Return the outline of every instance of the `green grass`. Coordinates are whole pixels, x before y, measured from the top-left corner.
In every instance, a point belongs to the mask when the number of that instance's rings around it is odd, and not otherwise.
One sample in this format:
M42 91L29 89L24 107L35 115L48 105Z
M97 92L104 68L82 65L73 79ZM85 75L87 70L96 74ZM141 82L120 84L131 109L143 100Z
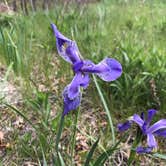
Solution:
M42 122L38 124L39 132L44 130L45 134L50 134L54 139L55 130L57 129L60 112L53 118L49 116L49 108L44 107L48 104L43 102L48 100L46 94L39 93L40 89L40 84L44 86L55 101L57 110L61 111L62 105L61 92L65 86L69 83L72 78L72 72L69 65L58 56L55 45L55 40L50 25L51 22L55 23L60 31L69 38L76 40L81 53L84 58L88 58L97 63L106 56L113 57L120 61L123 67L123 75L116 82L108 83L98 80L105 99L113 117L114 124L127 118L136 112L140 112L145 111L150 108L156 108L160 111L159 116L164 117L166 114L166 83L166 49L165 45L166 39L166 3L161 1L153 1L142 3L139 1L129 1L125 3L122 1L112 1L106 0L101 2L92 4L85 6L70 5L65 8L60 5L46 13L42 12L32 13L28 16L18 15L9 18L3 16L0 21L4 23L0 28L0 59L7 67L12 65L15 76L11 78L15 82L22 88L23 99L32 98L28 105L27 102L22 110L24 115L30 110L38 116L37 120ZM24 150L23 157L31 157L37 155L39 160L43 159L41 145L36 151L26 146L27 142L33 139L29 132L20 139L18 138L18 143L22 142L24 146L18 147L20 155ZM88 97L84 98L93 102L89 104L94 110L95 115L100 116L95 110L102 104L94 89L96 88L92 84L86 92ZM100 132L101 134L105 132L109 139L101 139L101 144L106 148L111 143L111 132L107 129ZM45 145L50 137L43 141L44 151L47 160L50 156L50 150L54 143L50 142L50 149ZM65 123L67 129L71 131L70 126L73 122L72 115L67 118ZM53 90L54 84L54 80L60 80L57 92ZM80 117L88 112L82 108ZM35 150L37 138L31 145ZM98 148L98 153L103 152L102 148ZM65 147L63 152L69 150L69 147ZM66 155L67 163L71 158ZM47 131L50 126L52 131ZM86 122L85 127L90 125ZM91 145L95 142L91 140Z

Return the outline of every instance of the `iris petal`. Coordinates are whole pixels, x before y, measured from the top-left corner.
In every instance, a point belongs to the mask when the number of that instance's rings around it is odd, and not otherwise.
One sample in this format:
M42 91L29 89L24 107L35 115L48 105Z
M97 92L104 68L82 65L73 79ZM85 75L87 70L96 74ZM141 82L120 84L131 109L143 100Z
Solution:
M62 34L59 32L55 24L52 23L51 26L55 36L58 38L59 38L65 41L69 41L70 43L71 40L67 38Z
M78 48L76 42L72 41L73 42L70 42L66 48L65 52L66 50L65 54L69 57L73 64L82 60L80 58L80 53Z
M77 95L78 97L78 95L80 92L80 87L79 78L79 74L76 74L71 82L68 86L68 96L70 99L74 99Z
M149 147L157 147L157 143L153 134L149 133L147 135L147 143Z
M82 88L87 88L88 84L89 86L90 79L89 74L86 73L81 75L82 78L81 79L80 86L84 87Z
M74 99L70 99L68 96L68 86L66 87L65 88L63 92L64 105L64 109L63 116L64 116L70 112L72 110L78 109L76 108L80 105L81 97L81 93L78 94Z
M74 99L80 92L80 86L84 87L85 89L88 85L90 80L89 77L89 75L87 74L82 74L81 72L77 72L79 73L76 73L72 81L68 86L68 96L70 99Z
M154 135L165 137L166 139L166 130L159 130L153 133L156 134Z
M80 57L79 56L80 54L76 43L74 42L76 41L73 41L67 38L58 31L57 27L53 24L51 24L51 26L53 30L54 34L56 38L56 44L58 52L61 57L68 62L72 64L73 63L78 62L76 61L80 61Z
M148 113L146 122L148 126L149 126L149 125L152 120L152 119L156 113L157 111L153 109L149 109L151 110L148 110Z
M153 148L151 147L142 147L140 146L136 148L136 152L139 154L146 153L150 153L151 152Z
M97 68L100 68L101 69L100 73L97 74L102 80L107 81L111 81L115 80L119 77L121 76L122 72L122 67L120 63L116 60L111 58L105 58L104 60L100 62L97 66Z
M145 116L144 112L142 112L140 118L141 116L141 119L145 121Z
M134 114L133 118L132 119L134 122L138 124L141 129L142 129L142 127L144 124L144 122L138 114Z
M162 119L160 120L152 125L152 126L149 127L147 131L148 133L152 133L158 130L166 128L166 119Z
M111 81L115 80L119 77L121 76L122 72L122 67L120 63L116 60L111 58L106 58L99 63L100 64L95 65L93 62L89 61L85 61L85 63L81 70L84 72L95 73L103 80L106 81Z
M130 121L126 121L128 122L118 124L117 126L119 131L121 132L127 130L131 127L131 122Z

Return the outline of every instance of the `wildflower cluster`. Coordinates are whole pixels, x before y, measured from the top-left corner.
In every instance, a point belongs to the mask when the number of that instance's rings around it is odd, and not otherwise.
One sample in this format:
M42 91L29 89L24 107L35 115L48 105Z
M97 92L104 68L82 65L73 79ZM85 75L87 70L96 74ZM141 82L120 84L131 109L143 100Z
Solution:
M54 34L56 38L56 44L59 55L65 60L71 64L74 73L74 77L70 84L69 84L64 88L63 95L64 107L63 116L67 115L71 110L75 110L80 104L81 100L81 94L80 87L85 88L89 85L90 79L89 73L95 74L103 80L107 82L115 80L121 76L122 72L122 67L120 63L116 60L112 58L105 57L100 63L96 64L89 60L84 60L81 55L77 46L76 42L67 38L58 31L57 27L53 24L51 24ZM162 119L150 126L150 124L153 118L157 111L153 109L149 109L147 113L147 117L142 113L140 117L138 114L134 114L129 120L124 123L118 124L118 128L120 132L128 130L131 126L132 123L136 123L139 127L141 129L142 135L147 137L147 147L140 146L136 148L136 153L148 153L157 148L157 143L154 136L159 136L166 137L166 119Z

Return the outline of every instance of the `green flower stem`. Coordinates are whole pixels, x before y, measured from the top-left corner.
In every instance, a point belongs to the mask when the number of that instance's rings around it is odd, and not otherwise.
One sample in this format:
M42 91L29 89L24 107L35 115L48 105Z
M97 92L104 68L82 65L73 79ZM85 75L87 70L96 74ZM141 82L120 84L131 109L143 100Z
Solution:
M96 78L93 74L93 79L97 89L99 95L102 102L107 115L111 129L112 134L112 138L113 146L115 143L115 135L114 128L112 120L111 115L105 100L101 90L98 83L97 82Z
M75 164L73 164L74 162L74 156L75 152L76 138L77 124L78 124L79 110L81 109L78 108L75 112L75 117L73 129L73 133L71 147L71 166Z
M140 129L138 127L137 134L135 141L133 143L130 154L129 158L127 162L128 166L130 166L135 159L136 151L135 150L138 145L142 139L142 133Z

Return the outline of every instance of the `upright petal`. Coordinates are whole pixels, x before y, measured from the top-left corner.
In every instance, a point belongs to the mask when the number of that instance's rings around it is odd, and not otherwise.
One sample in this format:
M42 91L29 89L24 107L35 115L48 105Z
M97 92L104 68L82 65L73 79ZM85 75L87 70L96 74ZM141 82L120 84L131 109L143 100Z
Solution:
M90 80L89 77L89 75L88 74L84 74L84 73L79 72L77 73L76 73L72 81L68 86L68 97L71 99L73 99L79 95L80 91L80 86L84 87L85 89L88 85Z
M64 109L63 116L64 116L70 112L70 111L75 110L76 110L79 105L80 105L81 99L81 93L78 94L74 99L70 99L68 96L68 86L66 87L65 88L63 92L64 105Z
M145 116L144 112L141 112L141 116L140 116L143 121L145 121Z
M119 77L121 76L122 72L122 67L120 63L116 60L111 58L106 58L98 64L96 65L91 62L91 64L88 60L89 63L87 63L82 67L82 71L87 72L96 73L102 80L107 81L111 81L115 80Z
M57 27L53 24L51 24L51 26L53 30L54 34L56 38L56 44L58 52L62 58L66 60L67 62L71 63L71 64L76 62L81 60L79 56L80 54L76 43L74 42L76 41L73 41L67 38L58 31Z
M131 126L131 121L126 121L128 122L118 124L117 126L119 131L122 132L128 130Z
M151 152L153 148L151 147L142 147L140 146L136 148L136 152L139 154L146 153L150 153Z
M154 109L150 109L149 108L148 113L146 121L148 127L149 126L151 121L152 121L153 116L155 115L157 111Z
M138 114L134 114L132 120L133 121L138 124L141 129L142 129L142 127L144 124L144 122Z
M157 148L155 147L157 147L157 143L153 134L149 133L147 135L147 143L149 147Z
M152 126L149 127L147 131L149 133L153 133L158 130L166 128L166 119L162 119L160 120L152 125Z
M144 135L148 134L147 133L147 131L148 127L146 122L145 121L141 128Z

